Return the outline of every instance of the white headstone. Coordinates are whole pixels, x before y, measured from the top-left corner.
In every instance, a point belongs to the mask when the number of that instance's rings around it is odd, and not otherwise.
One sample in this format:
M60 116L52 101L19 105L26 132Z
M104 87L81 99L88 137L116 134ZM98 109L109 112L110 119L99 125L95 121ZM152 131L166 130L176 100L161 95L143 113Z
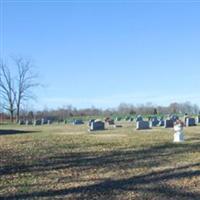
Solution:
M174 137L174 142L184 142L184 137L183 128L182 124L178 124L174 125L174 132L175 130Z

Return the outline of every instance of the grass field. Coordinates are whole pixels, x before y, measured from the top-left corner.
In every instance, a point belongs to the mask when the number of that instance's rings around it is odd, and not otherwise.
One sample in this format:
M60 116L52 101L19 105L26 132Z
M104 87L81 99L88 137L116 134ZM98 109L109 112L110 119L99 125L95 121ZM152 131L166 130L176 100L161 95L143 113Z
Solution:
M170 200L179 199L183 200L194 199L200 199L200 126L185 129L186 142L179 144L173 144L173 129L156 128L145 131L136 131L132 124L127 123L121 128L105 130L93 133L89 133L86 126L59 125L41 126L35 127L0 125L0 199L109 199L155 199Z

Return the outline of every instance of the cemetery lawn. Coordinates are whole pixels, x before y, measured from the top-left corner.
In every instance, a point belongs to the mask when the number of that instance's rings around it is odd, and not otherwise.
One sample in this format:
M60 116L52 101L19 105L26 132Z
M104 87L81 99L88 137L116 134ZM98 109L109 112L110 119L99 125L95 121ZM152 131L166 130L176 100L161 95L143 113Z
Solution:
M200 200L200 126L185 129L186 142L179 144L173 144L173 129L156 128L144 131L136 131L132 124L127 123L121 128L107 130L89 133L86 125L75 126L69 125L55 125L34 127L2 125L0 127L0 199L103 199L139 199L143 200L148 199L153 199L172 200L179 199L183 200L196 199Z

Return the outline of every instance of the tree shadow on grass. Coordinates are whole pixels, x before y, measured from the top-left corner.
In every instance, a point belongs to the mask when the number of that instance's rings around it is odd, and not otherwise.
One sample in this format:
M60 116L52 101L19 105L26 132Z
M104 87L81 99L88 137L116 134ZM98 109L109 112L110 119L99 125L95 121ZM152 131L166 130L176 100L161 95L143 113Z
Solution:
M3 135L12 135L21 134L36 133L41 131L33 131L21 130L7 129L3 130L5 129L0 129L0 136Z
M80 199L90 199L95 197L98 199L113 199L113 194L117 196L122 192L136 192L140 193L141 199L145 199L143 195L148 195L148 199L154 198L155 199L160 199L157 197L164 197L161 199L166 199L170 198L177 199L200 199L200 192L190 192L182 190L178 187L172 187L163 183L163 181L178 180L184 178L191 178L195 177L200 176L200 170L192 170L194 171L188 170L194 165L187 165L179 168L162 170L157 172L153 172L142 175L134 176L130 178L125 179L113 180L104 180L99 183L84 186L72 187L67 189L53 190L33 192L25 194L18 194L14 196L10 196L4 197L5 200L18 199L43 198L50 198L63 197L67 195L75 195L82 194ZM199 162L195 165L199 166Z
M200 151L200 147L199 143L186 143L180 144L167 143L150 147L143 149L123 149L104 152L76 152L55 154L55 156L50 155L46 155L46 158L39 159L28 165L26 162L18 164L1 166L0 171L0 175L11 175L17 173L33 173L35 174L45 172L47 175L47 172L51 173L51 170L74 169L83 172L84 170L97 169L103 169L105 173L109 171L128 170L143 167L152 168L171 164L167 158L172 158L175 154L178 155L183 153L198 152ZM24 194L19 193L14 196L10 195L4 196L3 199L20 199L43 198L53 199L59 197L70 195L74 196L81 195L81 199L115 199L115 197L123 192L135 192L140 194L142 199L185 199L200 199L200 193L182 190L178 187L172 187L166 184L167 181L179 180L185 178L200 177L200 170L198 170L200 163L198 162L191 164L185 165L173 168L169 167L166 169L156 169L156 171L134 176L127 178L114 180L110 179L101 179L93 184L63 189L51 189L46 191L42 189L34 192L28 192ZM77 182L81 182L81 177L80 176L71 178ZM67 183L67 178L62 180L63 183ZM88 184L90 181L88 178Z
M78 168L82 171L94 168L102 168L116 170L123 168L124 170L128 169L132 169L142 167L149 167L147 168L157 167L162 164L168 163L168 158L176 154L176 155L181 154L187 152L196 152L200 151L200 147L199 143L191 144L179 144L167 143L160 145L151 147L144 149L135 150L133 149L103 152L77 152L58 154L51 156L47 155L41 159L39 157L32 163L28 164L24 162L16 164L17 163L2 166L0 169L0 175L9 175L17 173L35 172L39 172L55 170L59 170L71 168Z

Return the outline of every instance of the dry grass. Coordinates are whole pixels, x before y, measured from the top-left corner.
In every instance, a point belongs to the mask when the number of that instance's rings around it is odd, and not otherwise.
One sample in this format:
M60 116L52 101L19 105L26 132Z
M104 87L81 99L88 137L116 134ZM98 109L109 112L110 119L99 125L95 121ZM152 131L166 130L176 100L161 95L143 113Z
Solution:
M173 134L172 129L155 128L151 130L143 131L135 131L132 124L124 124L124 128L111 129L104 131L88 133L86 126L58 125L45 126L41 127L11 126L1 126L0 135L0 153L1 157L0 164L0 199L142 199L182 199L200 199L200 126L185 129L186 141L182 144L172 144Z

